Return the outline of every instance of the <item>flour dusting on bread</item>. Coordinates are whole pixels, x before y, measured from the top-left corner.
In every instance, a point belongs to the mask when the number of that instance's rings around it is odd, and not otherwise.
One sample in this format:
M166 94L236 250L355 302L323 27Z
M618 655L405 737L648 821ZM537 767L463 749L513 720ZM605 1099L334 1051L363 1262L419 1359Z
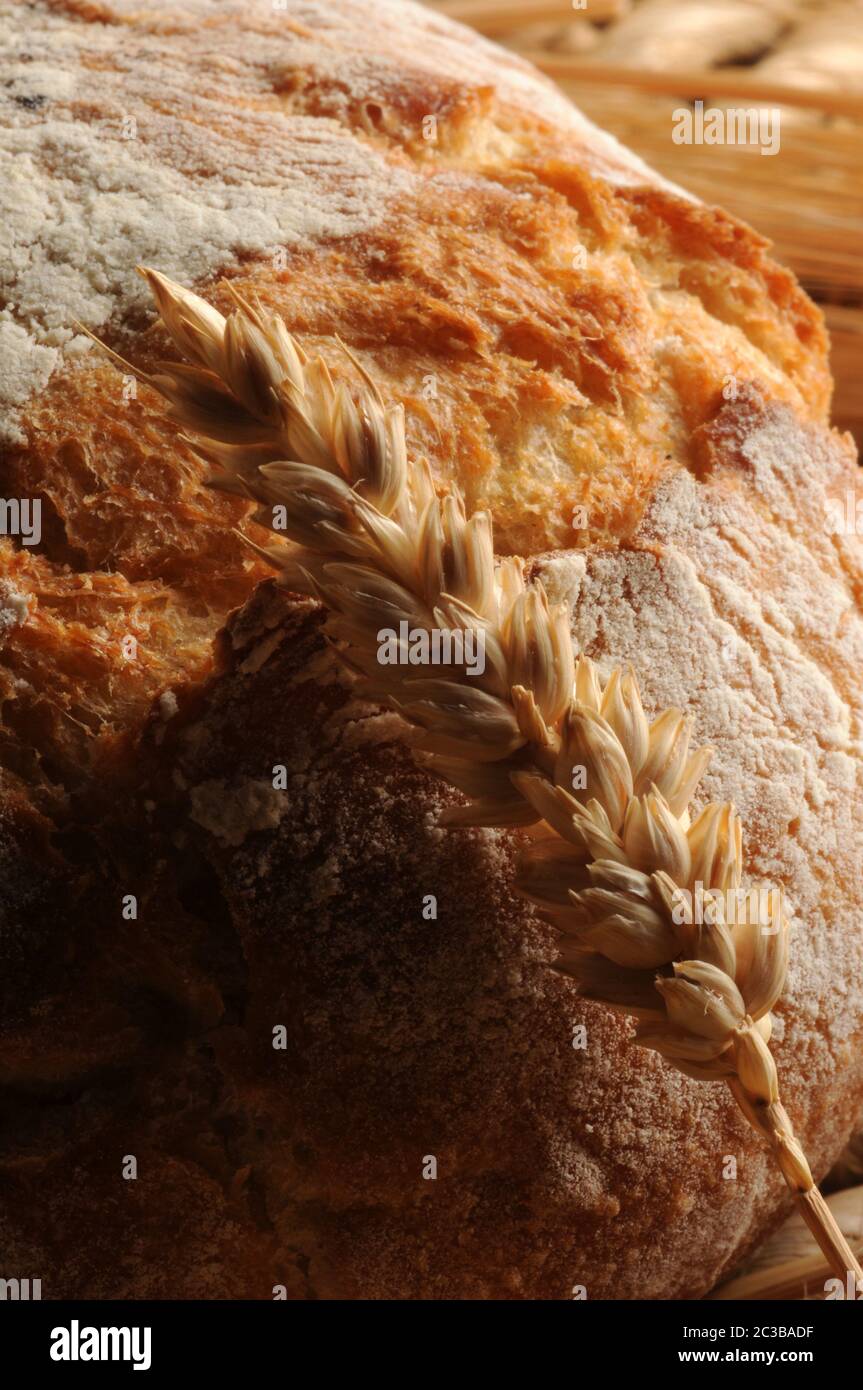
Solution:
M90 350L74 324L120 326L147 298L128 268L144 260L188 281L200 281L253 254L356 235L380 221L389 205L412 184L411 172L349 127L350 105L392 99L405 84L405 62L432 83L444 77L474 92L488 84L549 121L569 122L582 139L608 151L607 171L649 184L657 179L630 154L587 122L545 81L514 56L502 63L499 51L411 4L357 1L336 11L322 0L275 8L269 1L214 7L202 0L173 19L173 43L165 44L165 10L118 2L104 7L108 23L90 22L75 5L36 8L5 0L0 9L6 39L0 52L0 84L7 89L0 129L5 211L0 233L0 424L7 440L22 442L15 410L44 385L64 354ZM321 86L321 109L312 116L292 112L289 94L300 73L302 86ZM128 21L136 24L135 59L117 61L118 28ZM233 23L247 26L241 46L235 43ZM370 32L378 35L374 53L367 46Z

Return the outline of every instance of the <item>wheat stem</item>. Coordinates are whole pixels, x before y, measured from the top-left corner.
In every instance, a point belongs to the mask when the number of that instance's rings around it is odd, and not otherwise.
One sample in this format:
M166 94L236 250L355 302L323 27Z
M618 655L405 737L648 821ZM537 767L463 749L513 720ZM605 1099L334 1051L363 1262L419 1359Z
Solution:
M845 1284L848 1273L853 1275L857 1293L863 1293L863 1269L814 1181L808 1165L783 1106L777 1102L765 1105L760 1095L744 1086L739 1077L729 1079L729 1086L744 1113L768 1144L791 1192L802 1217L826 1259L830 1268Z
M520 560L495 560L490 517L480 512L468 518L459 492L439 495L427 465L408 464L402 407L386 407L368 373L351 357L364 384L354 393L334 381L323 359L309 360L280 320L242 302L227 319L203 300L151 270L144 270L166 328L188 363L165 363L148 379L169 403L169 413L194 435L193 448L216 468L210 483L258 502L256 519L283 538L257 551L278 570L285 587L319 597L328 609L327 626L345 661L373 696L394 708L420 731L419 752L429 767L470 799L443 816L445 825L532 826L534 838L522 856L517 885L561 934L560 970L576 979L582 994L639 1019L636 1039L697 1080L727 1080L746 1118L765 1140L836 1274L863 1273L820 1198L780 1100L775 1062L768 1047L771 1011L785 984L788 929L777 889L762 890L729 915L726 901L739 902L742 857L740 821L731 805L709 804L691 824L688 807L711 750L690 750L691 724L679 710L666 710L649 724L632 671L614 671L604 685L590 660L574 661L567 611L550 605L541 583L527 585ZM441 674L418 676L408 643L443 631L482 641L483 667L458 654ZM699 886L712 894L710 921L684 909ZM391 647L392 663L381 660L384 633Z

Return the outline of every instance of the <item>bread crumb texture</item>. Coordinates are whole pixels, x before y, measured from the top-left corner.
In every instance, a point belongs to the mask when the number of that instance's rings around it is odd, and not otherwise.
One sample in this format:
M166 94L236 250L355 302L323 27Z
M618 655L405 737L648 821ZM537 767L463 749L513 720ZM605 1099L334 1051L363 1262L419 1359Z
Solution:
M399 720L358 700L321 636L319 609L281 594L235 533L250 508L202 488L203 469L144 381L89 346L84 324L140 372L170 353L133 268L144 260L230 310L234 291L280 313L306 348L352 379L339 337L407 413L410 450L494 517L498 550L522 554L570 611L579 648L604 665L631 660L651 710L675 703L693 713L697 740L717 748L704 796L735 798L745 822L748 872L783 883L795 913L793 965L777 1052L785 1104L819 1174L837 1154L863 1103L860 776L863 643L860 539L828 533L824 512L856 486L850 446L828 430L830 384L822 319L756 233L666 183L583 118L531 68L431 12L396 0L189 0L157 7L126 0L2 0L0 143L7 211L0 229L0 492L40 504L39 534L0 536L0 1086L9 1120L0 1139L0 1245L11 1268L43 1273L43 1297L273 1297L503 1298L661 1298L699 1295L730 1270L786 1210L780 1181L721 1086L696 1085L628 1043L630 1028L551 972L552 934L509 891L517 834L437 829L436 814L451 796L414 763ZM121 1180L124 1154L138 1155L139 1179Z

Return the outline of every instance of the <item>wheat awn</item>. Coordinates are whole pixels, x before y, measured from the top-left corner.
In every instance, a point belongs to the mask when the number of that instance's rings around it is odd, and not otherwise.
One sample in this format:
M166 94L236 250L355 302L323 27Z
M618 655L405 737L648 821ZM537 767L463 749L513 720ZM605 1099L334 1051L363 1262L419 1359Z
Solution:
M283 538L257 550L290 589L316 596L328 607L327 630L372 697L386 702L420 730L419 753L433 770L470 799L444 815L445 825L532 826L533 838L522 859L517 886L558 929L562 945L557 968L577 980L582 994L638 1019L636 1040L694 1079L727 1082L747 1120L767 1143L829 1265L843 1280L850 1271L863 1291L863 1272L819 1192L779 1097L778 1071L769 1048L771 1012L785 985L788 933L779 890L743 895L748 911L726 913L721 903L741 900L741 826L733 805L708 804L690 825L688 806L711 752L690 748L691 722L672 708L648 723L632 671L614 671L604 685L591 661L574 656L566 612L550 605L541 584L527 584L518 559L495 560L490 517L481 512L468 517L457 489L439 496L427 464L408 464L402 406L386 406L369 375L345 348L363 383L355 393L333 379L323 359L309 359L279 319L239 299L229 317L155 271L143 269L170 337L189 363L165 363L144 379L164 397L195 451L215 468L209 484L256 501L256 519ZM481 632L487 660L480 675L454 663L446 677L417 677L411 664L381 665L377 652L382 627L398 632L403 621L411 628ZM699 925L680 907L696 884L712 894L713 920Z

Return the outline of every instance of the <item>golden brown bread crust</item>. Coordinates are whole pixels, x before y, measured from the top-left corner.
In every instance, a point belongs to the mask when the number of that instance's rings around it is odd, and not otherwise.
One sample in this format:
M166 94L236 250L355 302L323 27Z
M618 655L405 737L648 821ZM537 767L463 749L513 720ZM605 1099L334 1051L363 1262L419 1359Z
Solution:
M44 535L38 550L3 543L2 758L6 780L0 847L14 871L0 908L8 1028L0 1053L3 1108L14 1117L0 1165L9 1192L4 1245L23 1270L42 1260L46 1295L268 1297L277 1282L293 1297L566 1297L578 1282L595 1298L698 1294L729 1269L781 1212L779 1185L721 1089L689 1083L626 1044L627 1029L546 970L552 941L508 889L515 836L433 829L445 793L414 765L394 720L354 706L331 670L314 610L279 596L233 534L244 506L200 490L201 469L146 386L130 401L116 365L78 352L72 319L82 316L137 367L150 369L168 345L132 293L134 260L151 256L227 310L232 290L257 298L342 371L338 334L407 411L410 448L494 515L498 548L532 556L547 585L571 603L579 645L602 661L632 659L652 707L679 702L719 753L708 792L738 797L748 829L749 870L780 879L803 914L779 1063L789 1110L820 1172L837 1152L861 1105L859 900L860 554L858 539L825 535L824 498L855 486L846 446L826 431L830 387L821 317L752 230L670 188L590 127L526 69L420 10L356 0L160 7L44 1L26 15L53 58L15 64L16 121L7 149L27 166L45 203L87 210L80 243L52 213L4 291L0 346L26 343L35 386L11 403L1 491L43 501ZM112 1239L112 1215L128 1201L143 1239L133 1260ZM132 161L115 126L123 114L138 122ZM118 1177L124 1153L140 1157L137 1185ZM422 921L423 893L438 893L438 922ZM588 1022L588 1053L571 1048L572 1026ZM136 893L140 918L124 924L119 900ZM274 764L289 766L289 792L272 790ZM422 1155L438 1157L438 1182L421 1180ZM738 1182L721 1179L724 1154L738 1156ZM272 1027L289 1028L288 1052L272 1050ZM36 294L67 312L60 330ZM278 220L306 199L300 226ZM422 138L426 116L437 116L437 141ZM828 955L845 988L829 988Z

